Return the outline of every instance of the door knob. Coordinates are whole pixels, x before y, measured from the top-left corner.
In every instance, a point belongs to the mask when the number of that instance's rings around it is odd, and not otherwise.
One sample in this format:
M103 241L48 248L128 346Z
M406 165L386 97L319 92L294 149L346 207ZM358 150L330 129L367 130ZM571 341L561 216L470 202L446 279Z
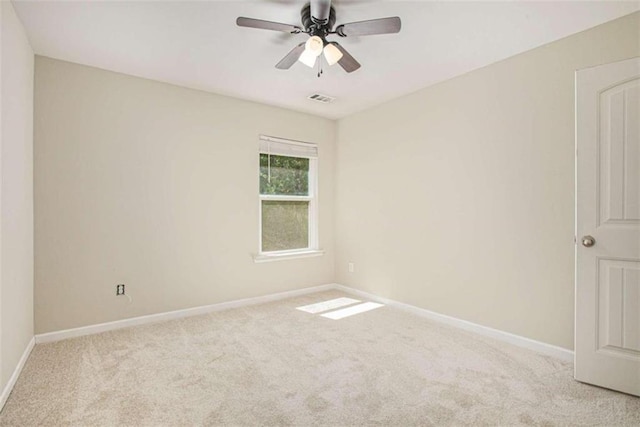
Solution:
M583 236L581 240L582 241L582 245L586 247L590 247L594 246L596 242L594 237L593 237L589 235L585 235L587 236Z

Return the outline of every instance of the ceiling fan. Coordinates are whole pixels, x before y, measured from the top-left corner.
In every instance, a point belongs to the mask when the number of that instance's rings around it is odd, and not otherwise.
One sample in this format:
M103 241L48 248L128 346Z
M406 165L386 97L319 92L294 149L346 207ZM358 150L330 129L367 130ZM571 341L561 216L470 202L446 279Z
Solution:
M309 38L295 47L275 65L279 69L289 69L297 60L310 67L314 67L319 56L324 53L324 57L330 66L338 63L349 74L362 66L336 41L327 41L327 36L335 34L341 37L360 36L382 34L398 33L401 28L401 21L399 17L391 17L341 24L334 28L336 17L335 9L331 4L331 0L312 0L301 9L301 18L302 26L293 25L243 17L238 17L236 21L237 26L277 31L295 34L308 34Z

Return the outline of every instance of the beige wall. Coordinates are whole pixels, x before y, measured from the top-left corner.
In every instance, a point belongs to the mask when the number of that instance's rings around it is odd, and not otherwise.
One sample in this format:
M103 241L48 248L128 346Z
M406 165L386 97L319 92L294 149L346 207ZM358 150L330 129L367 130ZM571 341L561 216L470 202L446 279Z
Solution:
M336 273L338 282L421 307L566 348L573 348L574 260L574 70L640 55L640 14L636 13L434 86L338 121L336 189ZM348 273L347 262L355 262L355 273Z
M0 390L3 390L33 336L33 163L33 87L34 55L21 24L10 2L3 0L0 4L1 24L1 62L0 157L1 161L0 170L0 213L0 361L1 369Z
M261 295L332 282L334 278L333 223L333 178L335 122L304 114L36 56L35 141L36 255L36 333L40 333ZM258 246L258 134L315 142L319 144L320 245L327 253L320 257L255 264L251 256ZM124 283L132 301L115 295L115 284Z

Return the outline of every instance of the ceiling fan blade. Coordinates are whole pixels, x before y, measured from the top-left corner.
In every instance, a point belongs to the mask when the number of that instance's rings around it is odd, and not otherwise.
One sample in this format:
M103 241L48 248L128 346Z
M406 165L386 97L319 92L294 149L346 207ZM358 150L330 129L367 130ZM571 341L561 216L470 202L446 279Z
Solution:
M360 68L361 66L339 43L335 42L329 42L333 45L340 50L343 55L341 59L338 62L341 67L348 73L350 73Z
M401 28L401 21L399 17L389 17L387 18L383 18L371 20L342 24L336 27L336 33L341 36L360 36L381 34L398 33Z
M297 34L303 30L301 28L293 25L262 20L250 18L242 17L238 17L235 23L239 26L252 28L269 30L278 31Z
M292 49L289 53L276 64L276 68L285 70L290 68L299 58L302 53L305 49L305 42L298 45Z

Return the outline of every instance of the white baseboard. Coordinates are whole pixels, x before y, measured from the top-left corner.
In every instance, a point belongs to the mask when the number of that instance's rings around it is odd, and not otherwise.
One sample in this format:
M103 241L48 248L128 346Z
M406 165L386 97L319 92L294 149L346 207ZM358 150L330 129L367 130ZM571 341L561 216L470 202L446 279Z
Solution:
M382 303L389 306L398 308L411 313L442 323L486 336L521 347L565 361L569 362L573 362L574 358L574 352L570 350L503 331L484 326L471 322L438 313L411 305L403 303L339 284L334 284L334 288L359 297Z
M0 396L0 411L2 410L21 372L35 344L35 337L32 337L24 351L14 371L9 380L2 391L2 393Z
M35 343L43 343L57 341L70 338L88 335L140 325L199 315L217 311L265 303L322 291L335 289L335 285L331 284L323 285L256 297L237 300L209 305L161 313L137 317L76 328L35 335Z
M569 362L573 362L574 352L570 350L517 335L438 313L411 305L403 303L339 284L327 284L323 285L256 297L168 312L155 314L88 326L35 335L35 343L44 343L140 325L199 315L217 311L259 304L334 289L400 309L439 322L525 348Z

